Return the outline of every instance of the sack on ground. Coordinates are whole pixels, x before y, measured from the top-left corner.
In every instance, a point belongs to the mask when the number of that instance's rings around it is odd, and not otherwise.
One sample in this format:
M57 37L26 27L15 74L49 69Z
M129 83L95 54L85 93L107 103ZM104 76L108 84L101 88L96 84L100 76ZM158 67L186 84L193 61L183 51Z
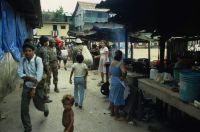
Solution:
M93 60L92 56L90 52L86 46L83 46L82 53L82 54L84 57L84 61L83 62L88 66L94 65L93 64Z

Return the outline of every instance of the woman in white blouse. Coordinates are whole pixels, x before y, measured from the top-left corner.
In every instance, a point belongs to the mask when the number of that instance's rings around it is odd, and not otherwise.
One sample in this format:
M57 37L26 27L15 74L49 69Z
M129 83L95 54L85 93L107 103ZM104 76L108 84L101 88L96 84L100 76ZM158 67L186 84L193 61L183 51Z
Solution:
M103 84L104 82L104 76L106 73L106 68L105 63L108 62L109 62L109 58L108 54L109 56L109 51L107 46L106 45L105 41L101 41L100 44L101 45L100 52L100 56L95 56L95 58L101 57L100 58L98 70L101 74L101 82L99 82Z

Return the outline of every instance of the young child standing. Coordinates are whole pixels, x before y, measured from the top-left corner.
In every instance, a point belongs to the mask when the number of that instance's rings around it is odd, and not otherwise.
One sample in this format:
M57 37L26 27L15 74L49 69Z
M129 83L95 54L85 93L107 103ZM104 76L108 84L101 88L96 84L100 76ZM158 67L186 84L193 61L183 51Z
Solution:
M81 110L82 108L84 98L85 82L87 81L85 81L88 74L88 68L86 64L84 63L83 62L84 58L83 55L77 55L76 58L77 63L74 63L72 66L72 70L70 76L70 84L72 84L72 76L74 72L74 92L75 104L76 108L78 105Z
M74 128L73 123L74 125L74 113L71 107L73 106L74 102L74 98L70 95L64 95L62 101L64 109L63 113L62 122L63 126L65 127L64 132L73 132Z

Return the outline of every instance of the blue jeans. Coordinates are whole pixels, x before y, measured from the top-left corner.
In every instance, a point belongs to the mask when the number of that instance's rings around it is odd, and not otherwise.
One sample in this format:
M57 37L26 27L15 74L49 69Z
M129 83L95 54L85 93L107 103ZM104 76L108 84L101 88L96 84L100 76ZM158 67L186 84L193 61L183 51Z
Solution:
M79 106L82 106L83 105L84 95L84 89L85 91L84 87L85 83L84 77L74 77L74 95L75 103L78 103Z

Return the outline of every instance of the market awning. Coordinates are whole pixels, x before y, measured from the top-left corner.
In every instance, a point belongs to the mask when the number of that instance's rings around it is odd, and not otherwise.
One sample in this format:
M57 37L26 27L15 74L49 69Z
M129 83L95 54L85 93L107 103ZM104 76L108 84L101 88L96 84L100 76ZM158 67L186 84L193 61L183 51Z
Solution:
M200 35L199 28L200 30L200 19L197 19L200 15L198 2L194 0L187 1L171 0L164 1L156 0L125 0L127 1L121 0L109 0L105 1L102 1L97 7L109 8L111 11L117 14L114 18L112 18L113 21L121 24L126 25L129 31L134 32L140 31L141 30L145 30L149 32L154 33L153 35L160 35L164 37L179 36L183 36L188 35L186 36Z
M95 31L97 33L86 36L90 38L90 39L101 40L103 39L111 41L124 41L124 34L125 36L124 30L124 26L119 24L111 23L105 23L101 24L95 24L91 30L91 31Z

